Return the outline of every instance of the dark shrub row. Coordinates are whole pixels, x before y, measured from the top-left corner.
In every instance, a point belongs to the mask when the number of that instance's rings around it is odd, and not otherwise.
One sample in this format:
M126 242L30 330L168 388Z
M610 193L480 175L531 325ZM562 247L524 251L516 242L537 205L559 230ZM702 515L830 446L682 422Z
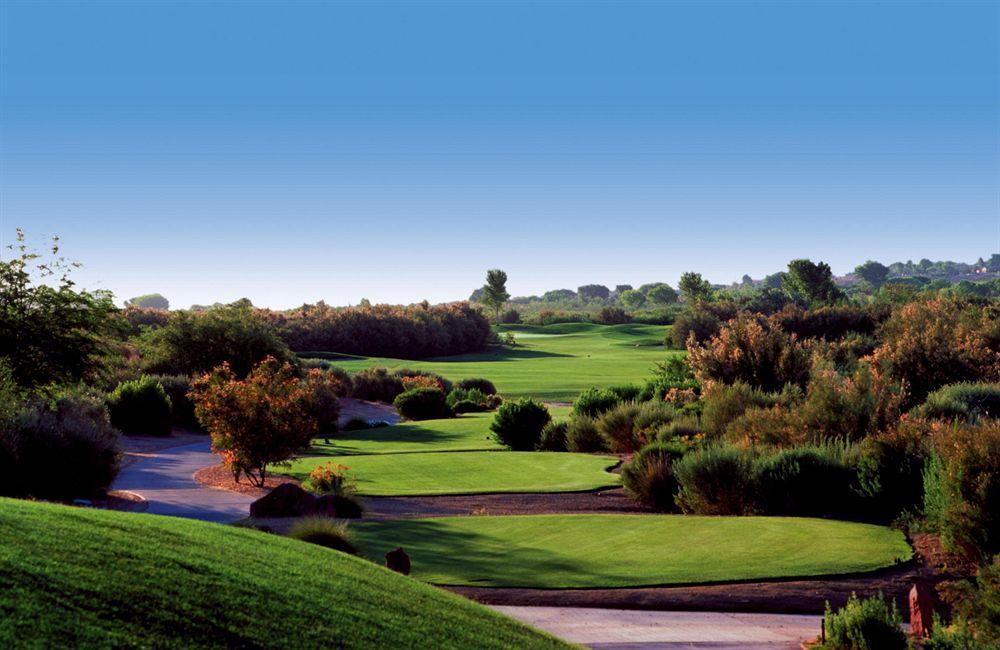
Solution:
M316 350L364 356L378 356L410 359L461 354L480 350L486 345L490 332L490 324L480 311L466 304L431 306L425 303L409 306L380 305L368 307L334 308L321 303L283 312L258 310L258 314L273 327L290 348L297 351Z

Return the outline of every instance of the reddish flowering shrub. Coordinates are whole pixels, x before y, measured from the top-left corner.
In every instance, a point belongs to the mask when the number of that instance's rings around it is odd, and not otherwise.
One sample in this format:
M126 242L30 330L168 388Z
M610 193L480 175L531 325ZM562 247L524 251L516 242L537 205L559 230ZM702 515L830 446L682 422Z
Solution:
M400 377L404 388L404 392L418 388L430 388L445 391L445 385L441 380L435 377L423 375L417 376L408 376Z
M936 299L922 302L909 303L899 307L885 323L879 333L880 344L871 356L874 365L890 378L904 384L908 391L908 407L921 403L930 392L946 384L967 381L995 380L1000 378L1000 341L997 324L1000 320L1000 313L993 307L979 307L959 301Z
M317 423L311 410L313 397L308 387L297 377L293 366L269 356L252 369L245 379L239 380L226 362L194 382L190 392L199 421L211 436L213 448L231 469L237 482L243 474L256 486L263 487L268 464L284 461L305 446L316 431Z
M768 319L758 314L741 313L722 327L718 334L702 345L690 339L688 346L688 362L697 380L703 384L713 381L729 384L743 382L766 391L778 391L786 384L805 385L809 377L810 362L807 352L799 343L796 337L785 332Z

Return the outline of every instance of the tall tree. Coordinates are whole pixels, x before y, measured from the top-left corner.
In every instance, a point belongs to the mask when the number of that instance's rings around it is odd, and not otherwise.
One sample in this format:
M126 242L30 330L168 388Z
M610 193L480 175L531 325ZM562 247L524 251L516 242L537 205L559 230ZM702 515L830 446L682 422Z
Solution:
M687 272L682 275L678 286L685 301L691 303L708 300L711 298L713 293L711 284L698 273L694 272Z
M624 291L618 296L619 300L625 309L632 311L642 308L645 304L646 300L646 296L642 292L630 289Z
M788 273L783 279L783 287L792 298L803 301L811 305L826 304L833 303L844 295L834 282L830 266L824 262L814 263L807 259L795 259L788 264Z
M165 297L158 293L152 293L131 298L124 303L128 306L132 306L143 309L150 309L169 310L169 302Z
M864 264L860 265L855 268L855 273L874 288L877 289L884 283L889 273L889 268L882 264L876 261L868 260Z
M495 314L496 321L499 325L500 319L500 313L510 296L506 288L507 274L503 271L499 269L492 269L487 271L486 283L483 287L481 301L484 305L493 310Z
M607 286L596 284L590 284L578 287L577 293L580 298L585 300L594 299L607 299L611 293Z
M677 301L677 292L671 287L664 283L657 283L648 288L645 292L647 299L651 302L659 305L663 305L673 303Z

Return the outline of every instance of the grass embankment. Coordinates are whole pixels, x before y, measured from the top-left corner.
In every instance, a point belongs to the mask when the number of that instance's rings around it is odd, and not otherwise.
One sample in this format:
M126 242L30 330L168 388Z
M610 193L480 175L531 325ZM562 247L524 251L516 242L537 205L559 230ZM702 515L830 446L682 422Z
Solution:
M910 559L912 552L902 533L885 527L833 520L777 517L708 517L665 515L605 515L598 514L471 517L362 522L351 526L365 552L374 557L401 545L412 558L414 577L436 584L503 587L570 588L626 587L815 576L869 571Z
M250 530L167 517L80 509L0 498L0 647L303 647L392 648L433 646L455 648L567 647L558 641L469 601L393 573L368 562L332 550Z
M665 348L663 342L668 328L662 326L630 325L605 326L587 323L570 323L545 326L510 325L500 327L501 331L513 333L518 343L514 348L493 348L481 353L417 361L374 357L359 357L329 362L352 372L373 366L418 368L433 371L453 380L471 377L485 377L493 381L505 397L533 396L546 401L571 401L583 390L592 386L607 386L628 383L640 383L649 377L656 363L670 355L683 353Z
M402 453L325 457L307 457L294 460L290 466L278 471L304 481L317 465L332 462L347 466L349 474L355 478L359 495L375 496L434 495L492 493L527 493L584 491L619 485L619 476L606 471L619 461L611 456L570 453L536 452L473 451L442 453Z

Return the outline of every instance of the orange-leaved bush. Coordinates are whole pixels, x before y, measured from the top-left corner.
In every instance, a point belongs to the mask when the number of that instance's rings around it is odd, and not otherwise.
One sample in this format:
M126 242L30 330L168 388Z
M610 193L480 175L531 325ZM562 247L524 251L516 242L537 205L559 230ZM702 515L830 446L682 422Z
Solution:
M294 367L268 356L253 368L245 379L238 379L226 362L192 383L191 394L199 421L211 436L213 450L221 455L232 471L237 482L243 474L256 486L264 487L267 465L287 460L308 444L318 425L312 410L312 394L308 387L298 378Z

